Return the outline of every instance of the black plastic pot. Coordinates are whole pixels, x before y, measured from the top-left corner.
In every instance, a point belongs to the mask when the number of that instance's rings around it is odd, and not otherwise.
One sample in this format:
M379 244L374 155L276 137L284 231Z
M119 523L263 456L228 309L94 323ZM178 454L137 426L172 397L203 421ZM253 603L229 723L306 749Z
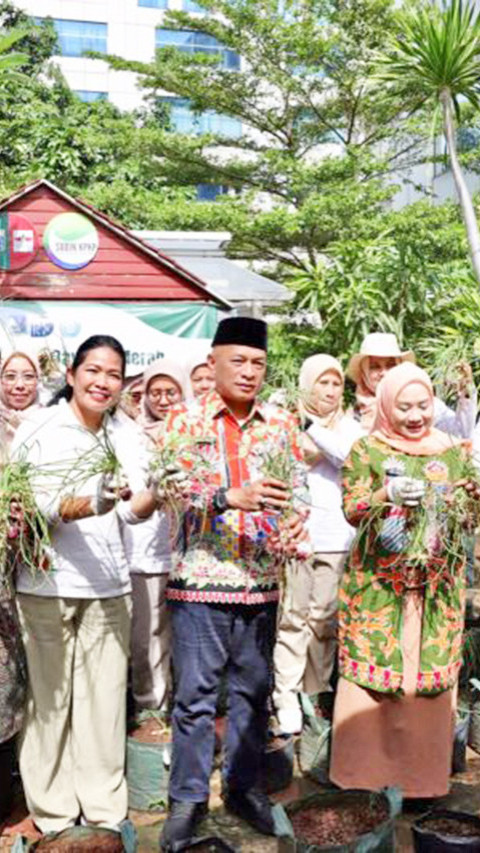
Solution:
M0 820L6 818L10 811L13 801L13 774L15 763L15 738L0 743Z
M435 810L416 820L412 826L415 853L458 853L480 853L480 818L465 812L445 810ZM451 835L429 826L433 820L445 820L446 822L461 821L476 829L479 834L475 837L464 835Z

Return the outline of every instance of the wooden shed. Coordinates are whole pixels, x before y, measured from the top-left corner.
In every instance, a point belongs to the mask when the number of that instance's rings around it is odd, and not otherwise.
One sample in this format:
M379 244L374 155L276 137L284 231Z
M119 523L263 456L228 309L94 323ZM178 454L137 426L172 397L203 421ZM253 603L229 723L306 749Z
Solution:
M228 309L229 304L209 290L206 283L160 251L156 250L88 204L71 196L44 178L20 189L0 203L0 211L4 235L3 252L6 261L1 264L0 281L1 293L4 298L24 299L101 300L114 301L147 300L208 302ZM46 244L45 237L54 220L62 214L73 214L85 217L97 233L98 246L91 260L76 269L69 269L54 259ZM8 263L8 243L13 251L15 222L20 225L16 232L26 232L31 225L33 238L24 243L25 266L19 267ZM13 228L9 228L8 217L12 218Z
M42 179L20 189L0 203L0 350L13 340L16 345L50 349L61 360L67 361L81 341L91 334L104 333L116 335L126 347L129 373L143 369L152 359L166 354L182 356L188 351L183 338L211 339L220 316L231 309L230 303L215 293L198 274L185 269L180 262L148 244L85 202L71 196L48 181Z

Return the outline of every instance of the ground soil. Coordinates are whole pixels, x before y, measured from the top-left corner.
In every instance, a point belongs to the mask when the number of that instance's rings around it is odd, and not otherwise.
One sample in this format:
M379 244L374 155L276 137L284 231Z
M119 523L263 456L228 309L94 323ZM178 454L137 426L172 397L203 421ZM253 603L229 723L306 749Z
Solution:
M379 824L388 819L389 814L387 805L382 802L368 804L362 799L357 802L343 805L339 804L322 807L319 803L297 811L289 816L291 821L297 841L320 846L331 846L351 843L361 835L368 833L377 828Z
M52 839L44 838L39 841L35 848L35 852L40 851L43 853L86 853L86 851L95 851L95 853L123 853L124 849L123 843L119 834L102 830L96 831L88 829L83 838L72 838L72 831L67 831Z
M132 723L131 729L129 726L128 736L141 743L152 744L170 743L172 738L171 732L171 728L155 718L151 717L139 723Z

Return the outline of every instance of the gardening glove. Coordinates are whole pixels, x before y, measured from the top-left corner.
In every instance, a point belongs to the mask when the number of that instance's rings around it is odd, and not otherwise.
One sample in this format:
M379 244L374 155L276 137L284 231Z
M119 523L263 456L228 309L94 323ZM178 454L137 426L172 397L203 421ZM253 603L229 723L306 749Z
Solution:
M148 480L147 487L157 499L159 501L163 500L171 489L177 487L180 491L182 485L188 478L188 473L173 462L165 466L157 468L150 472Z
M100 516L105 514L113 509L118 498L118 478L109 472L108 474L102 474L99 479L95 495L91 499L91 507L94 515Z
M388 500L398 505L413 506L418 505L424 496L425 492L425 484L422 480L401 476L390 479L387 485L387 494Z

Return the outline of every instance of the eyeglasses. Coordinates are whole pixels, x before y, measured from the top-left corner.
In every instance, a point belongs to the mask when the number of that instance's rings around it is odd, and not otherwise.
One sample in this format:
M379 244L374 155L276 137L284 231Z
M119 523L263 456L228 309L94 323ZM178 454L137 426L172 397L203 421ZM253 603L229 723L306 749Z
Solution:
M13 385L19 382L19 381L26 385L34 385L37 381L37 377L35 373L28 373L20 374L7 372L2 375L1 380L4 383L8 385Z
M156 401L160 400L164 396L168 402L174 402L180 399L180 394L178 390L174 389L161 389L157 390L149 391L148 394L149 399Z

